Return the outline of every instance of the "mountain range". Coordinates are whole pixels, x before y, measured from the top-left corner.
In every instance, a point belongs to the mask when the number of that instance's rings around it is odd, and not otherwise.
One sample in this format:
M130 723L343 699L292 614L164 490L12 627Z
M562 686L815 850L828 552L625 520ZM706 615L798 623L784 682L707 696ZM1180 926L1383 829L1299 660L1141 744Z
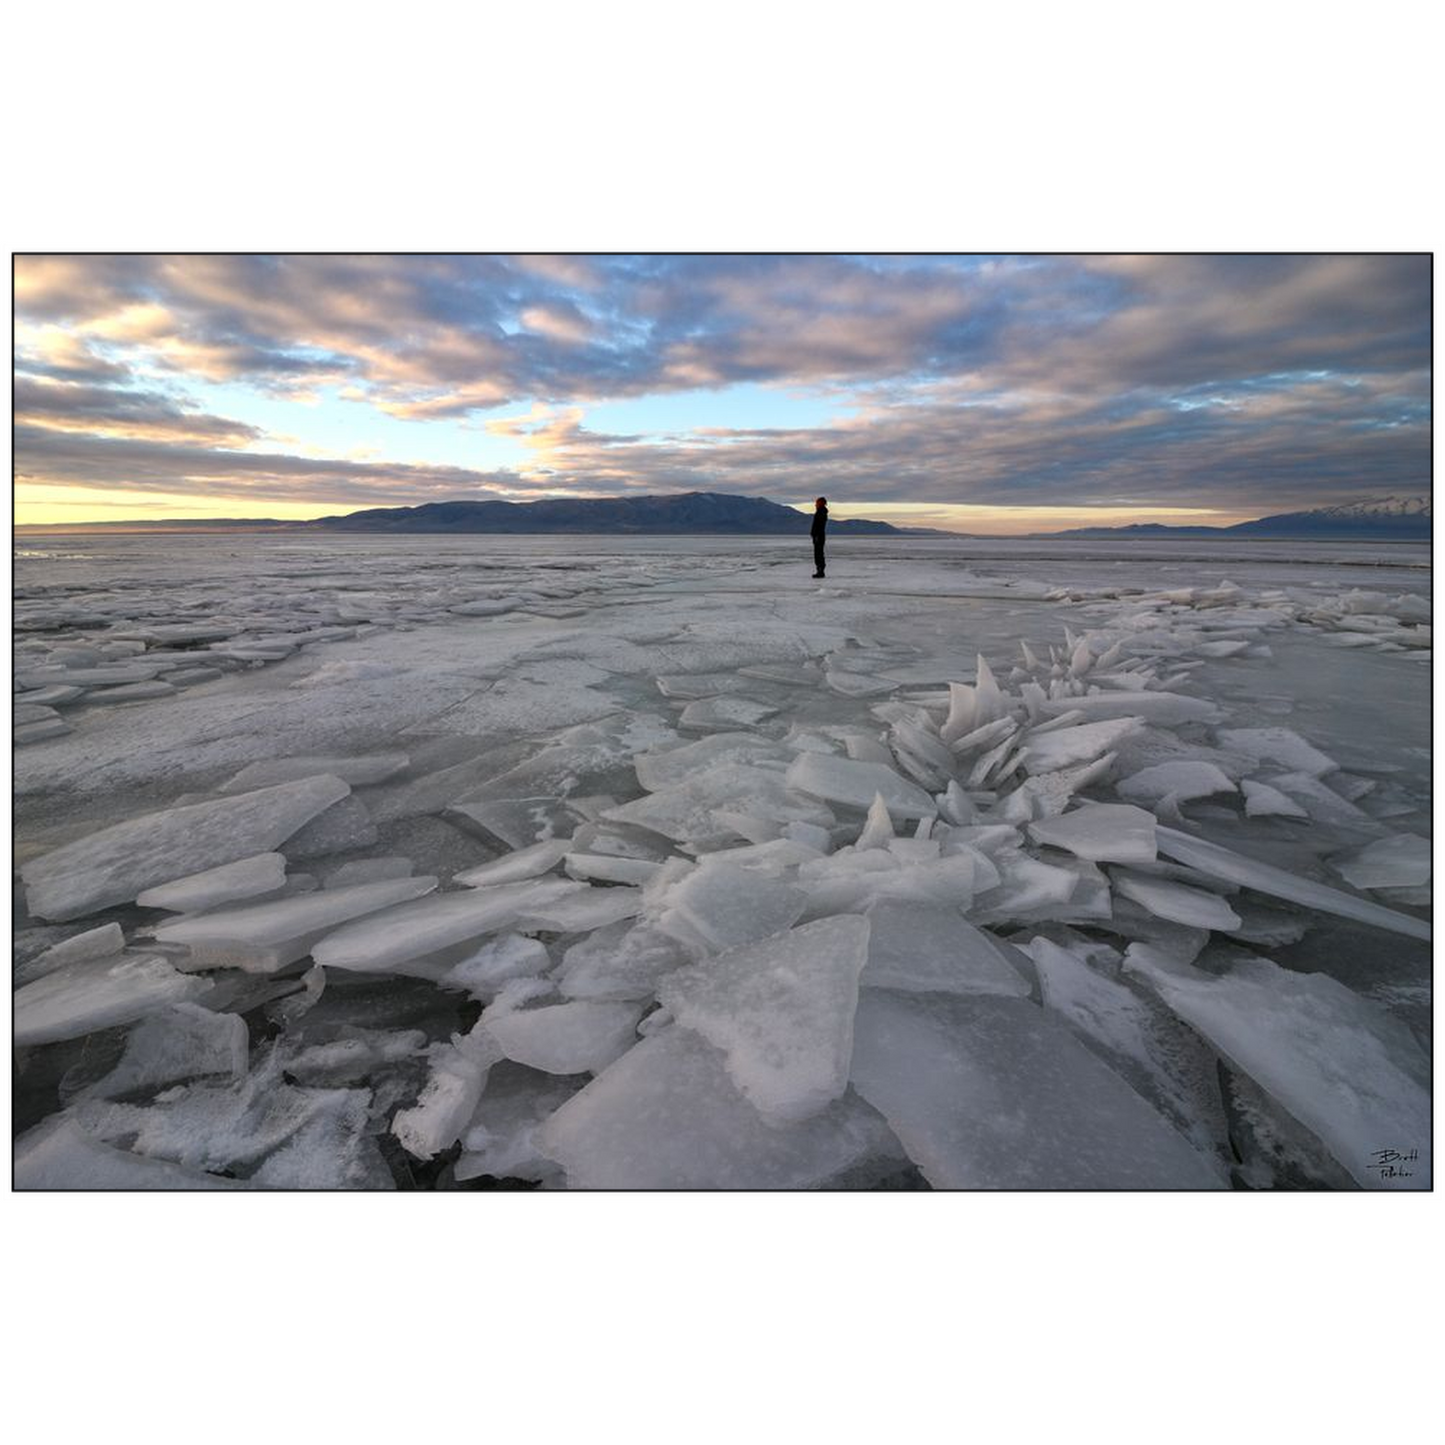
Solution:
M810 526L810 514L760 498L705 492L598 499L553 499L516 503L491 498L372 509L302 521L240 519L160 520L16 527L17 532L156 531L314 531L368 534L468 533L595 533L629 535L707 534L722 535L804 535ZM1031 534L1033 539L1184 539L1188 538L1345 541L1430 540L1432 520L1431 497L1426 494L1357 502L1313 510L1276 514L1226 527L1143 524ZM863 519L829 520L829 536L965 536L969 535Z
M1147 539L1230 538L1282 540L1430 540L1432 533L1432 504L1428 494L1363 501L1312 510L1275 514L1226 527L1191 526L1175 527L1157 524L1139 524L1110 528L1086 528L1034 536L1092 539Z

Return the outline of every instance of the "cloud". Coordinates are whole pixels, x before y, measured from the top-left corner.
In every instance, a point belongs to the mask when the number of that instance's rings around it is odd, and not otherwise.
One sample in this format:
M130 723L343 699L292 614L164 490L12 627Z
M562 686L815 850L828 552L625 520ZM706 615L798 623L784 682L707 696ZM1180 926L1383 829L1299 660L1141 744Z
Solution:
M1429 485L1430 258L1326 255L963 258L804 256L196 256L16 257L17 389L17 459L33 473L98 480L112 463L207 492L214 480L362 504L435 499L438 487L568 488L590 492L693 489L951 504L1173 505L1197 500L1262 512ZM166 379L248 385L274 398L313 399L324 386L413 423L466 419L525 445L529 463L513 472L371 467L256 451L261 435L172 396ZM609 435L586 427L590 403L743 383L785 385L834 399L842 420L812 429L674 428L668 436Z

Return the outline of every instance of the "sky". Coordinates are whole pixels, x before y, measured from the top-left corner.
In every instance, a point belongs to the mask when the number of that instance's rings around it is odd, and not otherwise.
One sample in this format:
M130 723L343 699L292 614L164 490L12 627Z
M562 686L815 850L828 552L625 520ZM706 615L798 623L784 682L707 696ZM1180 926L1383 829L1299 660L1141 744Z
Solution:
M1135 522L1226 524L1266 514L1430 490L1430 262L1428 256L704 256L45 255L15 257L14 518L21 525L160 518L317 517L368 508L471 498L601 497L700 490L744 494L804 507L826 494L833 514L994 535Z

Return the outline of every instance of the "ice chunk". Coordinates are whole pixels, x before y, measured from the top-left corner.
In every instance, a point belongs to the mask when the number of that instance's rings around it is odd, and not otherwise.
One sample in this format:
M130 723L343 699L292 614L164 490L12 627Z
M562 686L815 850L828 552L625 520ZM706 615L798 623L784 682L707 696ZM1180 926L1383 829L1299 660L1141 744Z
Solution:
M693 960L690 952L676 939L647 924L623 920L599 929L569 948L564 955L559 986L565 997L609 1001L622 1001L651 998L661 977Z
M208 983L177 971L166 959L152 955L124 955L69 964L21 987L13 996L13 1044L20 1047L82 1036L97 1030L129 1022L206 992Z
M1143 725L1138 717L1125 717L1067 727L1040 735L1035 729L1028 734L1028 769L1031 774L1040 774L1092 761L1111 748L1121 739L1139 731Z
M341 924L417 898L436 889L437 878L425 876L384 881L322 891L177 919L158 926L154 934L159 942L185 944L191 952L184 968L237 967L247 972L273 973L306 956L315 944Z
M184 877L140 893L135 900L140 906L179 912L195 912L223 903L274 891L284 885L286 858L278 852L267 852Z
M1116 869L1113 875L1113 885L1123 896L1131 899L1156 916L1190 927L1228 931L1241 926L1241 918L1220 896L1165 879Z
M1067 850L1084 859L1125 863L1153 862L1156 857L1155 818L1138 807L1121 804L1085 804L1070 812L1029 824L1028 833L1038 843Z
M364 972L392 972L399 965L444 948L517 926L521 914L531 907L575 893L586 886L568 879L525 881L446 894L401 905L342 925L314 946L311 954L318 964Z
M1112 691L1045 701L1039 708L1044 717L1053 717L1076 710L1082 718L1091 721L1137 716L1152 725L1169 727L1188 722L1218 722L1223 715L1215 704L1207 700L1167 691Z
M964 920L956 910L936 905L901 903L884 899L873 904L868 911L869 935L867 960L859 980L860 986L897 989L908 992L980 993L1027 996L1030 986L1008 960L993 937Z
M1174 761L1147 767L1120 781L1117 786L1118 795L1136 802L1151 803L1167 798L1180 802L1221 793L1236 792L1234 783L1215 764L1204 761Z
M484 1176L551 1181L561 1173L557 1165L541 1154L534 1140L538 1126L577 1093L584 1080L548 1075L505 1060L491 1070L482 1097L462 1136L463 1152L454 1169L458 1182Z
M681 726L701 730L711 729L726 730L753 726L778 712L779 708L740 696L724 696L707 698L689 702L682 712L680 719Z
M736 840L736 830L718 821L717 813L747 814L779 824L797 821L828 828L835 822L834 813L824 805L790 791L782 775L759 767L723 764L601 814L604 819L634 825L701 848L717 847Z
M108 1099L143 1090L155 1091L176 1081L220 1075L238 1079L246 1073L249 1041L245 1022L236 1014L214 1012L185 1001L142 1019L128 1036L122 1056L114 1069L84 1092L89 1097Z
M1381 829L1375 819L1338 794L1317 778L1307 773L1298 772L1274 777L1270 784L1300 804L1311 818L1320 823L1370 834L1378 833Z
M894 836L894 830L888 810L881 794L875 794L873 803L869 809L865 825L858 838L855 846L861 850L885 847Z
M569 877L604 882L638 884L644 883L655 874L660 866L660 862L608 854L598 854L583 852L569 852L565 857L565 870Z
M867 990L859 1001L851 1075L855 1089L882 1112L909 1155L935 1188L1008 1189L1192 1189L1221 1187L1218 1169L1064 1027L1027 1000Z
M1251 889L1319 910L1426 940L1431 939L1431 924L1342 892L1321 883L1292 874L1173 829L1159 827L1156 835L1161 852L1212 877L1241 884Z
M535 976L546 972L551 966L550 954L543 942L515 933L510 933L488 943L455 965L442 981L445 985L462 987L480 1000L489 1001L506 982L514 978Z
M1064 1018L1126 1082L1164 1114L1194 1146L1217 1165L1222 1179L1228 1158L1228 1129L1215 1056L1194 1033L1155 1000L1099 972L1075 952L1037 936L1026 947L1035 964L1044 1005Z
M973 731L1001 718L1007 710L1008 705L987 662L980 653L977 659L976 684L972 687L954 682L949 685L950 711L940 731L940 738L945 744L949 744Z
M1419 836L1407 833L1381 839L1354 853L1330 860L1330 866L1356 888L1368 889L1413 887L1427 884L1431 877L1431 841Z
M430 1075L416 1105L395 1115L391 1131L411 1156L428 1160L457 1141L473 1114L492 1065L500 1061L502 1053L487 1027L479 1023L466 1035L454 1035L450 1043L437 1046L432 1053Z
M1316 749L1293 731L1282 727L1242 729L1224 729L1219 732L1219 738L1225 747L1259 760L1269 760L1291 770L1320 776L1338 767L1335 761Z
M866 1159L898 1155L897 1144L876 1113L850 1094L800 1125L781 1128L766 1124L730 1080L722 1055L698 1035L674 1024L644 1039L549 1118L535 1136L539 1149L565 1169L569 1187L582 1189L798 1189L818 1186L852 1165Z
M275 849L309 820L348 794L350 786L335 777L323 776L149 814L109 827L25 864L21 871L27 890L27 906L33 915L57 921L79 917L116 903L129 902L153 886Z
M636 1027L643 1010L638 1003L580 1000L528 1009L516 1009L488 1019L488 1027L505 1057L550 1074L569 1075L602 1071L637 1043Z
M257 762L243 769L218 790L223 793L232 793L324 774L338 777L353 787L379 783L393 776L408 766L411 759L402 752L353 757L333 756L281 758Z
M334 853L369 847L378 841L378 831L365 805L354 795L340 800L301 828L285 842L284 851L287 858L293 861L324 857Z
M18 724L14 727L12 733L12 742L17 745L25 745L68 735L73 730L64 721L58 718Z
M52 946L27 963L16 968L14 976L16 983L28 982L70 964L119 954L124 946L124 934L118 923L112 922L97 928L86 930Z
M329 890L366 883L386 881L412 876L413 868L412 860L398 855L357 860L344 864L331 874L325 885Z
M168 683L157 680L101 688L89 692L86 701L91 704L117 704L155 699L175 695L176 689Z
M1243 956L1226 975L1209 974L1137 945L1127 952L1125 967L1147 980L1165 1002L1315 1135L1363 1187L1427 1188L1431 1186L1429 1064L1408 1028L1326 975L1294 973L1262 958ZM1421 1156L1392 1175L1381 1168L1382 1150L1415 1151Z
M695 935L712 948L725 949L752 942L790 928L803 913L808 896L801 890L725 862L716 862L700 868L674 886L668 896L668 909L658 923L663 932L674 932L668 921L677 918L684 926L680 936L686 940Z
M84 1130L69 1114L55 1115L15 1141L13 1184L19 1190L164 1190L233 1189L246 1187L243 1182L145 1157L103 1144Z
M516 850L493 862L456 874L452 882L472 887L490 886L531 878L550 872L573 846L568 839L548 839L542 842Z
M525 930L543 930L560 933L586 932L636 915L642 910L642 895L639 888L627 886L603 887L582 885L576 892L538 900L519 914L518 926Z
M822 1110L846 1088L859 976L868 956L868 923L860 917L828 918L727 952L667 976L658 987L658 999L683 1026L699 1033L726 1053L729 1076L769 1123L796 1123Z
M1247 817L1264 816L1282 816L1298 818L1305 818L1309 815L1298 803L1277 789L1257 780L1246 779L1240 784L1245 798L1245 812Z
M556 796L539 796L459 801L450 804L446 811L457 814L475 824L483 831L512 849L523 851L540 842L551 841L570 835L579 820L578 815Z
M890 814L906 819L933 817L937 810L929 795L885 765L853 761L837 757L810 753L799 756L787 771L787 787L825 801L867 810L880 795Z
M1041 909L1051 909L1067 903L1074 897L1080 877L1072 871L1049 865L1020 853L1000 856L995 860L1001 876L1000 884L983 894L979 901L981 916L999 920L1030 915Z
M780 758L788 755L779 745L751 734L721 733L678 747L640 753L633 760L637 777L643 788L654 792L684 784L699 773L723 765L752 764L763 758Z

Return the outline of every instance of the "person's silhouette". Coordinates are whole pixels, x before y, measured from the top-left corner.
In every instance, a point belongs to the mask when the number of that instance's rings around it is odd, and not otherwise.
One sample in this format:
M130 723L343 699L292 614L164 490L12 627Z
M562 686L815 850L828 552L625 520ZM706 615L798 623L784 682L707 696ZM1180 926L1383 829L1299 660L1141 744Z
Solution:
M825 541L828 513L826 498L818 497L815 503L815 512L812 519L811 530L815 564L814 579L825 577Z

